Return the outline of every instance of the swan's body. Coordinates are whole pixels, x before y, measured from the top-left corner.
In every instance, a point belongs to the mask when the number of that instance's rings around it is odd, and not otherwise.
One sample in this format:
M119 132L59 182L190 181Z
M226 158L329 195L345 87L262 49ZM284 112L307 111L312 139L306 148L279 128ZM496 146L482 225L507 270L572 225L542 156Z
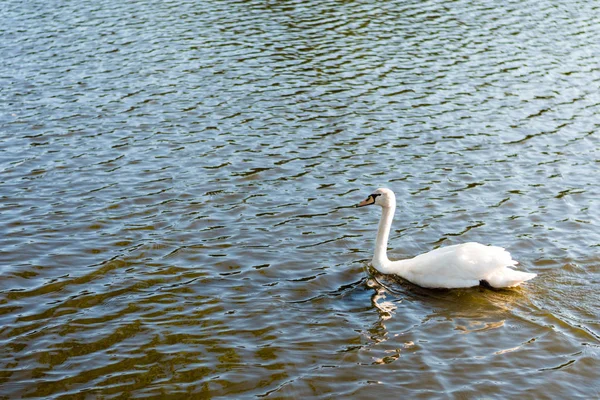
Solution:
M460 288L471 287L486 283L495 288L512 287L517 286L523 282L534 278L536 274L517 271L512 268L518 263L513 260L509 252L500 247L488 246L472 242L440 248L417 256L411 259L396 261L390 261L387 256L387 244L396 205L395 195L390 189L379 189L357 206L364 206L374 204L381 206L383 210L378 230L374 255L372 261L373 267L384 274L395 274L417 285L428 288Z

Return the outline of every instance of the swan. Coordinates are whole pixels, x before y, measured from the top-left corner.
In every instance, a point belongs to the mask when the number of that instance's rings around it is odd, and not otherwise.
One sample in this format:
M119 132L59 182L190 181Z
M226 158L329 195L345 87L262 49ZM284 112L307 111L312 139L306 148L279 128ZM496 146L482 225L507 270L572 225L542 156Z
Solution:
M395 195L392 190L385 188L378 189L357 205L357 207L376 205L382 207L382 213L377 234L374 255L372 261L373 267L383 274L395 274L415 284L425 288L464 288L482 285L497 288L515 287L522 283L535 277L537 274L517 271L512 268L519 262L512 259L511 254L500 247L489 246L474 242L442 247L406 260L390 261L387 256L387 247L391 226L395 211L396 203Z

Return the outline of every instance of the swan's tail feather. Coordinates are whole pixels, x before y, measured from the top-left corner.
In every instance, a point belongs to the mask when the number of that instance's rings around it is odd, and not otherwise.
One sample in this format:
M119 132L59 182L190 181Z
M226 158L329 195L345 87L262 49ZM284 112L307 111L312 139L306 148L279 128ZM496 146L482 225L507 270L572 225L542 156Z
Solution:
M532 279L538 275L534 273L530 273L519 271L514 270L510 268L505 268L501 273L493 275L486 280L492 286L497 288L506 287L515 287L526 281Z

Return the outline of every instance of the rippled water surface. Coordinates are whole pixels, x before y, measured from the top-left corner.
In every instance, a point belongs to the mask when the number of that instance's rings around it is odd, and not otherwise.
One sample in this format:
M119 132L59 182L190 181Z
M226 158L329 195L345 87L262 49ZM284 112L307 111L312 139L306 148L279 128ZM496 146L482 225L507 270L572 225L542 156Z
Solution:
M0 2L0 398L400 398L600 398L600 132L600 7L595 1L252 1L5 1ZM388 248L393 259L406 258L438 247L472 240L507 247L524 270L539 276L517 290L470 289L446 291L424 290L369 268L380 210L350 208L380 185L392 188L400 200Z

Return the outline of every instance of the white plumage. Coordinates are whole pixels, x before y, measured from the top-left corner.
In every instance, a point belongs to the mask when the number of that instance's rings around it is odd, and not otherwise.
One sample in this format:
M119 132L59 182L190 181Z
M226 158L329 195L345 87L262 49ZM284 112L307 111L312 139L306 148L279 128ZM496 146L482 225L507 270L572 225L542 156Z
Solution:
M375 250L372 262L374 268L385 274L395 274L417 285L428 288L460 288L477 286L482 283L486 283L495 288L514 287L535 277L536 274L523 272L513 269L517 262L513 260L509 252L500 247L490 246L472 242L439 248L407 260L391 261L387 258L387 245L396 204L394 193L388 189L382 188L377 190L365 200L357 205L360 207L375 204L382 207L382 214L377 235Z

